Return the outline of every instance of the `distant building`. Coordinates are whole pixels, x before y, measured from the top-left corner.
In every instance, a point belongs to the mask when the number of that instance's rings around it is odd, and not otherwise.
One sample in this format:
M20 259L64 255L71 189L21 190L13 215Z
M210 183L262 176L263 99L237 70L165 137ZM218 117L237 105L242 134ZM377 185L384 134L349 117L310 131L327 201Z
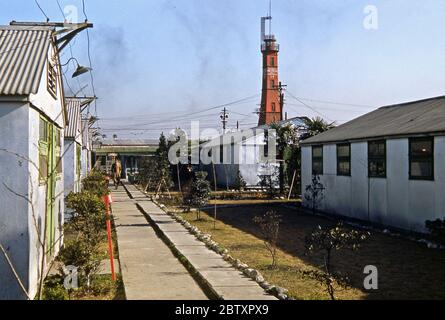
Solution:
M64 184L62 151L64 150L64 130L67 120L67 114L64 104L64 95L59 57L55 41L55 29L40 27L1 26L0 31L0 241L31 298L35 296L39 279L40 261L45 254L45 269L58 252L61 245L60 235L64 220ZM22 299L26 298L6 261L4 255L0 252L0 299ZM47 253L43 253L39 241L46 238Z
M264 158L272 157L272 151L276 154L276 150L270 150L273 147L267 145L267 133L271 126L265 125L250 129L232 133L228 133L215 138L201 145L201 153L207 153L211 155L214 164L201 165L201 168L208 172L210 180L213 176L213 166L215 170L216 179L218 186L231 188L236 185L237 178L239 173L246 183L248 187L255 187L259 185L261 176L273 175L278 168L279 165L276 158L270 159L273 161L269 162ZM305 118L299 117L281 121L276 124L283 126L288 124L298 129L305 129Z
M302 142L302 189L311 184L312 175L320 176L325 196L318 207L321 211L403 229L421 232L425 231L425 220L432 220L445 217L445 96L384 107ZM310 208L311 202L304 199L304 205Z
M122 166L122 178L127 179L129 173L134 174L138 172L140 164L143 159L154 155L158 147L159 141L157 140L141 139L114 139L110 140L105 140L94 145L95 161L95 167L103 171L110 172L113 159L114 160L117 156L121 160Z
M81 113L81 100L73 98L74 99L66 99L66 105L68 113L68 125L65 129L64 163L65 191L65 196L72 192L81 192L82 164L82 157L83 141Z

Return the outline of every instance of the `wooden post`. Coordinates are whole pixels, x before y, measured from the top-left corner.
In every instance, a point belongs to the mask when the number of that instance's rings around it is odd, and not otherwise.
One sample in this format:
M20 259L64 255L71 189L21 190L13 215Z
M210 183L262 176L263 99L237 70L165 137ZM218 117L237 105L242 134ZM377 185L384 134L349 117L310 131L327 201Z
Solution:
M216 175L215 166L213 162L212 163L213 170L213 174L214 186L215 196L216 197L217 187ZM216 228L217 210L216 198L215 199L214 210L214 231Z
M294 184L296 177L297 170L294 170L293 178L292 181L291 186L289 191L288 200L290 200Z
M178 185L179 191L181 195L182 199L183 197L181 185L180 173L179 162L177 165L177 169Z

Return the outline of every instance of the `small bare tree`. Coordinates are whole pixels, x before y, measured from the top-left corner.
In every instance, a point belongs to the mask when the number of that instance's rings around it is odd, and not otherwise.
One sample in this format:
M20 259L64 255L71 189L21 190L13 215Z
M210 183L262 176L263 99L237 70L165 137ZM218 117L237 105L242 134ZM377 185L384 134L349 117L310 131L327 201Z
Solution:
M364 241L370 236L370 232L363 232L355 230L351 230L344 227L342 223L340 223L336 226L328 229L323 229L321 226L306 238L306 249L310 252L322 252L324 256L324 270L322 271L315 270L303 271L302 274L318 281L325 286L328 293L331 299L335 300L336 285L341 288L345 289L349 287L349 278L345 275L337 273L333 270L331 260L333 252L346 248L357 250Z
M253 222L257 224L260 228L263 240L266 248L269 252L271 256L272 260L271 268L274 269L277 267L277 243L279 235L279 229L281 221L281 216L274 211L269 211L261 216L254 217Z
M324 192L325 188L321 181L320 177L317 175L313 175L312 180L310 185L306 186L305 199L311 203L311 208L314 214L316 213L317 209L324 197Z

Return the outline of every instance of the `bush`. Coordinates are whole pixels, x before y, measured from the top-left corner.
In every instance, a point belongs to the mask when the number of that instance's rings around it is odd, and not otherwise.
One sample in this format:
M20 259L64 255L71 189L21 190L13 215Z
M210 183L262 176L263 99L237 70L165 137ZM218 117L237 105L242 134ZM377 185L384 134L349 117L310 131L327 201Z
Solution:
M189 197L187 197L192 205L198 206L197 216L197 220L201 219L200 211L202 207L208 203L210 196L211 190L210 186L210 182L206 180L207 173L203 171L199 171L201 172L196 172L195 178L192 184Z
M80 193L70 193L66 199L66 206L70 209L74 210L75 214L71 222L74 230L84 235L93 234L99 234L101 230L103 230L106 224L105 206L100 198L95 194L88 191L84 191Z
M59 259L66 265L72 265L77 267L80 274L82 274L86 277L87 281L86 285L89 289L90 286L91 278L94 274L96 274L99 268L102 258L100 250L99 245L94 243L90 243L84 239L80 238L67 242L61 250L59 255Z
M440 244L445 245L445 219L443 220L438 219L434 221L426 221L426 227L430 233L432 240Z
M97 171L93 171L82 181L83 189L83 190L97 195L100 199L103 195L108 195L110 192L108 188L108 185L105 174L101 172Z
M81 273L84 274L87 280L87 287L90 287L91 276L97 272L101 260L99 248L101 243L105 239L105 234L104 230L106 225L106 220L105 207L98 195L89 191L84 191L80 193L70 193L67 198L67 207L75 211L75 215L71 222L71 227L77 234L75 240L66 243L60 254L60 259L67 265L73 265L79 268Z
M237 175L234 186L236 190L240 191L244 191L246 189L247 185L247 184L240 171L238 169Z
M69 300L69 295L67 289L64 287L63 282L63 277L59 276L53 276L46 279L43 291L43 299L46 300Z

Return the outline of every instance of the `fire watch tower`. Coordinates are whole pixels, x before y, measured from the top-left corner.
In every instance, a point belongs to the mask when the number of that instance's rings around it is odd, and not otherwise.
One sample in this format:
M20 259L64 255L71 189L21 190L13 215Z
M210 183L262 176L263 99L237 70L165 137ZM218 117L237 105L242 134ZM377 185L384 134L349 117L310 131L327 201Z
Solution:
M278 72L278 59L279 45L276 41L275 37L271 32L271 22L272 18L270 14L268 17L261 17L261 49L263 56L263 65L262 94L261 107L259 113L259 126L266 125L283 120L283 101L284 103L283 87L279 81ZM269 33L266 35L266 21L269 21Z

